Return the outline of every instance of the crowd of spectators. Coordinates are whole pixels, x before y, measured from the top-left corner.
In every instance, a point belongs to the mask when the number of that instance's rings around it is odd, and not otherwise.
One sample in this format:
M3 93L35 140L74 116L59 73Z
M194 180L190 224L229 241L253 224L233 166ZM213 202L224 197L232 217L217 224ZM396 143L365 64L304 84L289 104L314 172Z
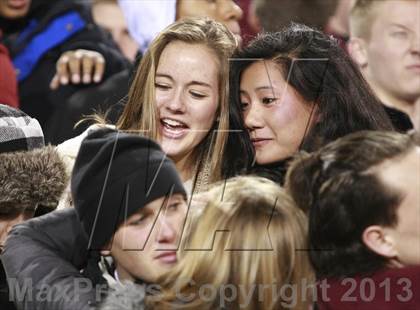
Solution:
M297 309L301 310L392 309L420 309L420 0L4 0L0 0L0 308L5 310L26 309L106 309Z

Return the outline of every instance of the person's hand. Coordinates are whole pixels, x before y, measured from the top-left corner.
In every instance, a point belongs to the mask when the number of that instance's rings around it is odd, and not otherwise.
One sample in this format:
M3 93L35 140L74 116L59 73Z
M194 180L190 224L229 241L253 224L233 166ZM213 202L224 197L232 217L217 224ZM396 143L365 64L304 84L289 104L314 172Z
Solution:
M77 84L84 83L82 84L98 83L102 80L105 68L105 59L101 54L95 51L81 49L72 51L68 51L62 54L56 64L56 73L50 84L50 89L57 89L60 85Z

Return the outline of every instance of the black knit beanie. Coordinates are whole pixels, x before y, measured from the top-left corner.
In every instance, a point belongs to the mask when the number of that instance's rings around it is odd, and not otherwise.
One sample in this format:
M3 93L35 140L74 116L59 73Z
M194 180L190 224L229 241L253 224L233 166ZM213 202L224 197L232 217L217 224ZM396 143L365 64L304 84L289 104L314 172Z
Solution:
M88 250L99 250L109 242L121 223L128 219L131 215L148 203L159 198L177 193L187 195L172 161L166 157L159 146L151 140L137 135L125 133L105 128L96 131L87 136L82 143L74 166L71 184L72 194L75 208L83 227L89 238Z

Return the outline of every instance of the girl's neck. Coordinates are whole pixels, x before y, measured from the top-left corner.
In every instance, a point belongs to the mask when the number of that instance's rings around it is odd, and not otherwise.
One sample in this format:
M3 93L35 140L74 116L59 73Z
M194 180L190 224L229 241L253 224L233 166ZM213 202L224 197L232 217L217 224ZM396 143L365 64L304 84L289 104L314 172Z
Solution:
M179 158L171 158L174 162L178 172L181 178L182 182L185 182L189 180L193 177L193 166L191 163L191 156L190 154Z

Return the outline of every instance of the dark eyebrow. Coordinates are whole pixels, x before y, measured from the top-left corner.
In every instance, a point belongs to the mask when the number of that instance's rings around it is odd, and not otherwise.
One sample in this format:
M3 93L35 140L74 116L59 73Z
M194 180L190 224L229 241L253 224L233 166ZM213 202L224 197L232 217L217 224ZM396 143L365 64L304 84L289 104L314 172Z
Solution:
M263 86L255 88L256 91L263 90L272 90L275 88L268 86ZM240 93L246 93L246 91L244 90L240 90Z
M270 86L261 86L254 89L258 91L259 90L273 90L274 88Z

